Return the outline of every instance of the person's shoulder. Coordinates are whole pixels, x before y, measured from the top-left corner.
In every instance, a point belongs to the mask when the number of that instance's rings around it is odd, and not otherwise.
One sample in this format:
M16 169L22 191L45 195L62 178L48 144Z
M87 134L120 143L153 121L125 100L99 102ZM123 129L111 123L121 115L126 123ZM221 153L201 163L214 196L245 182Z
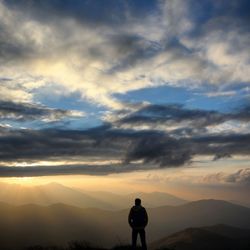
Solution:
M145 207L144 207L140 205L141 206L134 206L136 205L132 206L130 210L137 211L142 211L142 210L146 211Z
M141 209L145 212L146 212L146 208L142 206Z
M146 211L145 207L144 207L140 205L138 208L138 210L142 211Z

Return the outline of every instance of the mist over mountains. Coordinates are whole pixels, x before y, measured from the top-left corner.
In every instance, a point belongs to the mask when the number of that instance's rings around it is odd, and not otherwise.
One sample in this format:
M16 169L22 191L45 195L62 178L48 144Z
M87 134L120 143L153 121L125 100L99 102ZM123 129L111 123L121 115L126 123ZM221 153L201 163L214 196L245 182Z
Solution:
M190 202L170 194L157 192L145 193L118 194L101 191L88 191L69 187L56 183L51 183L39 186L23 186L15 184L0 183L0 249L21 249L28 246L35 245L45 246L50 245L66 246L71 240L85 241L103 248L109 248L119 244L130 245L131 230L127 220L130 207L134 204L134 199L140 196L149 216L149 224L147 228L147 240L152 250L164 247L181 250L198 249L205 250L212 246L201 242L220 242L221 250L229 245L236 246L237 239L231 239L231 235L240 237L244 234L247 238L250 227L250 208L220 200L202 200ZM213 226L218 224L229 225L218 227ZM242 228L242 231L234 229L232 227Z
M77 240L86 241L96 245L97 241L99 246L104 247L111 247L118 244L129 244L131 231L128 225L127 218L129 210L127 209L112 211L104 210L96 208L80 208L62 204L56 204L48 206L30 205L15 206L2 203L0 205L0 217L1 221L0 226L0 243L1 249L8 249L38 244L43 245L64 245L73 240ZM225 224L236 227L250 229L250 209L224 201L214 200L202 200L177 206L164 206L156 208L148 208L149 222L147 229L148 242L153 242L174 233L190 227L199 227L210 226L218 224Z
M89 191L68 187L54 182L45 185L37 186L30 186L30 187L13 184L0 183L0 201L15 205L29 204L29 203L41 205L51 205L57 203L61 203L84 208L93 207L102 209L113 210L128 208L133 204L136 197L140 197L143 201L143 204L147 207L157 207L167 205L180 205L185 203L188 201L167 193L154 192L150 193L133 193L126 195L120 195L113 193L101 191Z

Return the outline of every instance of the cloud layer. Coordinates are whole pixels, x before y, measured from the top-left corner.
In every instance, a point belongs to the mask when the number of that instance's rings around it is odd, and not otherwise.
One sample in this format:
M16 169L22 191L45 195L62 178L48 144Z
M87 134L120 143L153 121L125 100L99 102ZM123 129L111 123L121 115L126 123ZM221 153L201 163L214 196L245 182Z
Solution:
M217 1L174 0L156 1L131 1L109 0L105 1L65 0L46 0L42 1L28 0L0 0L0 156L2 176L40 175L66 173L82 173L105 174L135 170L177 167L192 163L195 156L212 156L216 161L220 158L249 155L250 149L250 117L249 108L250 58L249 4L247 0ZM211 98L217 96L226 97L235 96L245 105L237 110L229 110L225 112L218 110L191 108L177 103L172 105L161 103L157 101L150 103L135 100L123 101L121 96L134 91L160 86L181 87ZM76 130L65 128L58 129L53 122L62 122L66 119L79 119L85 116L90 128ZM38 162L45 161L57 163L57 167L51 165L46 167ZM66 99L75 95L77 98L65 108ZM98 116L100 126L96 126L90 117ZM84 104L95 105L96 111L89 111ZM37 122L49 123L46 129L41 129ZM26 121L30 123L29 129L20 129ZM24 162L31 166L21 169L17 168ZM57 107L50 104L56 99L60 100ZM72 107L78 102L77 111ZM46 99L47 103L39 102Z
M125 106L112 95L149 87L164 85L194 87L210 84L217 86L215 91L223 93L228 84L236 84L240 82L249 82L249 45L250 35L248 27L249 16L245 10L249 7L247 1L227 1L198 3L192 0L184 1L149 1L145 2L123 1L90 1L54 1L5 1L0 2L1 34L0 41L1 51L1 70L3 77L10 77L15 83L15 90L21 91L32 98L32 93L37 89L37 85L46 86L50 82L63 85L68 92L79 91L84 99L106 106L113 109L118 109ZM14 91L8 86L8 91Z
M204 177L204 181L210 183L225 183L234 184L238 184L250 187L250 168L244 168L246 169L241 169L234 173L225 173L221 172L216 174L208 175Z
M13 120L16 121L25 121L29 120L33 121L35 120L39 120L39 119L46 122L50 122L59 120L68 117L80 117L84 115L83 112L78 111L66 110L58 109L54 109L41 105L37 104L25 103L18 103L7 101L0 101L0 120L4 120L9 121Z
M112 166L112 161L116 161L120 162L119 167L121 172L127 170L127 165L135 163L134 168L130 165L130 170L161 168L168 167L176 167L191 163L194 156L212 156L216 160L226 157L232 157L235 155L249 155L250 150L249 145L250 137L249 133L240 134L233 130L222 133L216 133L211 130L211 126L222 124L232 119L240 121L245 120L248 122L248 115L242 111L232 114L226 114L217 112L194 110L189 110L179 106L153 106L152 105L143 108L131 114L128 115L129 119L123 118L118 121L94 128L86 130L61 130L57 129L35 130L13 130L6 128L1 128L0 144L1 160L7 164L13 162L18 162L53 161L57 162L64 161L66 165L74 163L79 164L82 160L93 162L93 172L96 161L103 162L109 161ZM160 120L162 122L168 122L174 127L175 123L183 124L183 127L166 131L157 129ZM123 128L117 128L117 124L130 122L133 117L132 121L140 122L141 129ZM152 128L156 129L145 129L144 123L148 124L149 120ZM110 166L105 173L111 173L114 169ZM143 119L146 113L148 119ZM142 119L138 114L143 114Z

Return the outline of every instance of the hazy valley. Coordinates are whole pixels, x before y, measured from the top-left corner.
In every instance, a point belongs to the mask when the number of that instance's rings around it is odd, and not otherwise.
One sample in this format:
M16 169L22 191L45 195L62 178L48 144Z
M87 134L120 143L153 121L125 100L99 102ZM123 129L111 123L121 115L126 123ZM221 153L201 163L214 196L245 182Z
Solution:
M22 187L11 189L11 185L5 186L5 194L8 186L9 190L8 194L4 195L4 188L1 189L0 220L1 218L0 231L0 243L1 249L12 249L34 245L60 245L64 246L72 240L85 241L89 242L100 247L111 247L118 244L126 245L130 243L130 238L131 230L128 225L127 218L129 209L133 204L134 198L138 196L142 198L143 204L147 209L149 217L149 224L147 228L147 239L150 244L151 248L156 248L163 247L164 244L168 246L178 245L177 249L190 249L190 240L200 246L203 241L213 242L213 240L221 242L223 237L229 237L229 235L221 235L220 228L211 226L221 224L244 229L250 229L250 208L219 200L204 200L188 202L168 194L160 193L151 193L124 195L120 195L102 192L85 193L79 190L72 189L55 183L43 186L32 187L25 193ZM228 229L223 228L224 231L228 232ZM189 229L201 227L201 229ZM248 235L249 231L243 231ZM171 202L176 204L170 206ZM180 243L184 238L184 243ZM232 242L238 241L233 239ZM182 248L184 244L186 248ZM10 204L10 201L15 201Z
M85 208L93 207L102 209L113 210L124 209L130 207L133 203L135 197L141 197L145 206L148 207L157 207L167 205L180 205L186 203L187 201L183 199L167 193L154 192L150 193L133 193L125 195L122 195L109 192L99 191L88 191L69 187L56 183L50 183L45 185L35 186L26 186L15 184L0 183L0 201L10 204L17 205L31 204L44 205L46 206L58 203L62 203L74 206Z

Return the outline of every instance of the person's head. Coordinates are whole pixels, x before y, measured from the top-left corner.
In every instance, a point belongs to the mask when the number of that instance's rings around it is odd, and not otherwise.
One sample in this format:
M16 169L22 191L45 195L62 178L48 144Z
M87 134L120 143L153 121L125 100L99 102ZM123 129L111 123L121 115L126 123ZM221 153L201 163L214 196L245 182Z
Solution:
M135 204L136 206L140 206L141 204L141 199L137 198L135 200Z

